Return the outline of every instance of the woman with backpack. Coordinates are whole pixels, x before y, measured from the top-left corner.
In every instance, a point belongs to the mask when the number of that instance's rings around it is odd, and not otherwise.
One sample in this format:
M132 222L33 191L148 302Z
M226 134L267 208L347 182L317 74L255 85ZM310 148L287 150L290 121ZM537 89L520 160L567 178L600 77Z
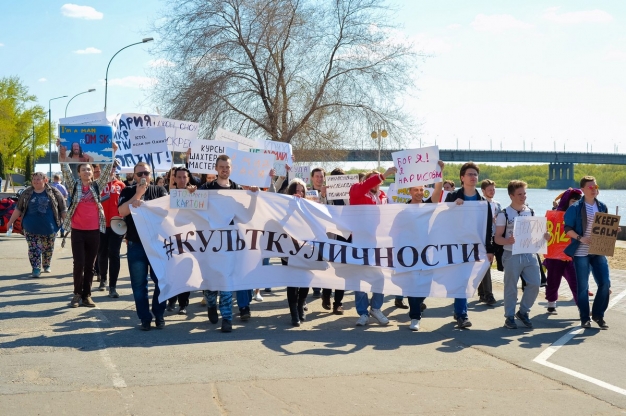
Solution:
M18 218L22 217L22 226L28 247L29 260L32 267L32 277L36 278L40 277L41 272L51 273L51 260L54 248L55 237L66 215L66 206L64 198L57 189L47 184L45 180L46 175L40 172L32 174L32 185L24 190L18 200L17 205L7 224L7 230L11 229Z
M79 306L81 301L83 306L90 307L96 306L91 297L91 288L93 280L93 269L100 242L100 233L106 233L106 221L104 211L100 199L101 191L107 184L113 164L103 166L102 173L97 180L93 181L93 168L91 164L83 163L77 165L78 180L74 177L68 163L61 163L63 177L71 196L71 203L64 224L65 230L71 230L71 242L73 262L74 295L70 303L70 307L74 308ZM117 151L117 145L113 142L113 152Z

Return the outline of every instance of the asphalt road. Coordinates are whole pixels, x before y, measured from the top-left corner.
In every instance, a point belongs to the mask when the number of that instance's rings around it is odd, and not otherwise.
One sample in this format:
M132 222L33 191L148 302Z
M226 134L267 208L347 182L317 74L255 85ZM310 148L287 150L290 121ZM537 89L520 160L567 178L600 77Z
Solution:
M209 323L198 293L193 293L187 317L168 313L164 331L139 332L124 256L119 286L120 299L109 299L104 292L93 291L97 308L68 308L72 290L70 249L57 243L50 276L31 279L26 246L22 236L4 237L0 235L0 415L231 415L322 414L326 415L447 414L626 414L626 272L612 270L613 305L606 315L609 331L592 328L566 338L578 325L578 314L564 281L557 315L546 316L542 290L532 314L535 329L505 330L501 300L494 308L470 300L471 330L455 329L450 299L429 299L419 332L410 332L408 312L393 307L393 297L387 297L383 310L391 320L390 326L354 327L357 319L351 292L345 296L346 315L337 317L322 309L320 300L309 297L309 320L299 328L291 328L284 288L279 288L251 306L253 318L245 324L235 318L233 333L225 334ZM502 299L501 277L495 273L495 298ZM549 346L565 337L566 343L558 349Z

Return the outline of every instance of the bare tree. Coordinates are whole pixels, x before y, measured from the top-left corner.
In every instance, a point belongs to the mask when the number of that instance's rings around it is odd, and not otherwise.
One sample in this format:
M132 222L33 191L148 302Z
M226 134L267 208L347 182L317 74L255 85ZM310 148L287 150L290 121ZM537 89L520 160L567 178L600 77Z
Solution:
M402 111L402 99L413 86L412 72L419 57L410 44L399 39L391 23L391 10L379 0L180 0L172 2L172 9L156 28L161 36L160 52L168 61L159 72L158 100L167 116L202 122L208 136L219 126L247 135L291 143L296 148L319 149L337 149L361 146L361 135L368 137L374 122L386 125L396 141L415 133L414 119Z

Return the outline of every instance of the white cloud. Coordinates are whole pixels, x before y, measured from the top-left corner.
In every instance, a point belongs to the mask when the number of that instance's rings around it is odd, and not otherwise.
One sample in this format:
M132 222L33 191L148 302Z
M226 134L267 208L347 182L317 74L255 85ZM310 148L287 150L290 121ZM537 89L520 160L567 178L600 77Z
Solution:
M472 22L471 25L474 29L478 31L498 33L513 29L528 29L532 27L532 25L519 20L510 15L490 15L478 14Z
M456 24L451 24L447 26L447 29L450 29L455 30L461 28L462 26L461 24L455 23Z
M148 65L153 68L162 67L173 67L176 65L172 62L162 58L160 59L152 60L148 61Z
M74 51L74 53L79 54L97 54L101 53L101 50L98 49L93 47L87 47L87 48L82 50L78 50Z
M69 3L71 4L65 4L61 7L61 11L64 16L72 18L76 18L90 20L99 20L103 19L103 13L99 12L92 7L88 6L82 6Z
M127 76L127 77L111 79L108 81L108 85L113 86L119 86L127 88L139 88L137 89L147 88L155 86L159 81L155 78L151 77L139 76ZM101 83L104 84L104 80L101 80Z
M48 79L41 77L43 78L38 79L38 82L46 82L47 80Z
M553 7L546 9L543 18L555 23L566 24L593 23L605 23L610 22L614 19L610 14L602 10L597 9L585 11L566 12L559 14L557 12L560 7Z

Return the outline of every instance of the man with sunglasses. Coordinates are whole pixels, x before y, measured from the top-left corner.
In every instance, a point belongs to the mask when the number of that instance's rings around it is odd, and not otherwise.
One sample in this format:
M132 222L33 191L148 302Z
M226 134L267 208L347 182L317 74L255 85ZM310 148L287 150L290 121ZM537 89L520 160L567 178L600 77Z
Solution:
M566 235L571 238L571 242L564 251L568 256L572 257L576 274L578 302L577 301L582 328L590 328L592 320L598 324L601 329L609 329L603 317L609 305L610 286L609 269L606 256L589 254L589 248L595 212L607 213L607 206L603 203L596 199L599 191L594 176L585 176L579 181L584 196L568 208L564 218ZM591 270L598 287L591 311L591 319L590 321L589 294L589 274Z
M127 228L126 237L128 241L127 256L131 285L136 306L136 311L141 323L141 330L150 331L153 314L157 329L163 329L165 325L164 316L166 301L159 303L158 298L160 293L157 276L155 275L140 239L130 211L130 206L137 208L144 202L169 195L163 186L149 185L151 171L149 164L140 161L134 168L134 177L135 185L129 186L123 189L120 195L118 209L121 216L125 217ZM152 314L150 310L148 292L148 269L155 286L152 299Z

